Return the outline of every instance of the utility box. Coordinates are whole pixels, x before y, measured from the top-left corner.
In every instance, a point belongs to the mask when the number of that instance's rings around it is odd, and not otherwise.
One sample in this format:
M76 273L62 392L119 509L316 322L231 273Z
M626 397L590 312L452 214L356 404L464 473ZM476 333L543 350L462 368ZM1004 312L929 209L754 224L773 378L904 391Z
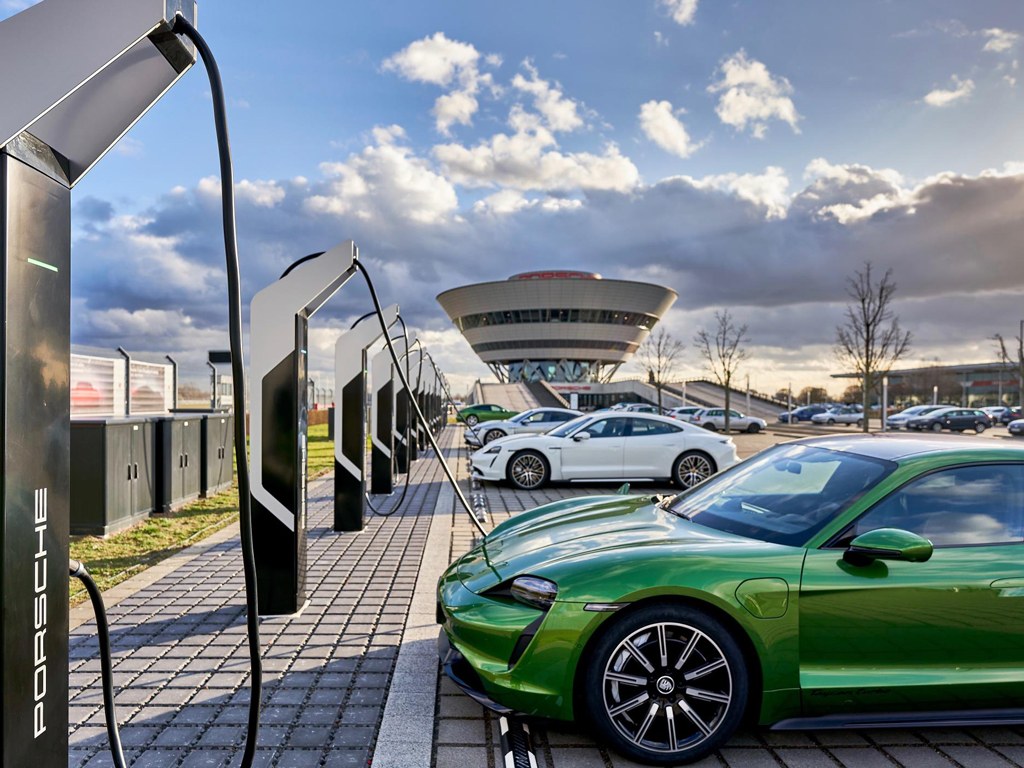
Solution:
M74 535L88 535L105 536L128 527L150 515L154 510L156 466L155 420L143 417L113 418L71 421L71 481L70 532Z
M156 510L164 513L172 511L199 497L202 462L202 417L195 415L176 414L159 418L157 439L160 452Z
M229 488L233 481L233 450L234 446L233 427L233 415L225 414L203 414L201 419L202 453L203 457L200 481L200 495L205 499Z

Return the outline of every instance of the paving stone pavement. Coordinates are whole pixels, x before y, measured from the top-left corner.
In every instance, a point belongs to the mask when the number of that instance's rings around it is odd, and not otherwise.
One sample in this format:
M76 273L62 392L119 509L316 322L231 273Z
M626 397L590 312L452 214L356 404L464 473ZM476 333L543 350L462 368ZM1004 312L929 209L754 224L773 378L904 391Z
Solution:
M337 534L332 532L333 482L331 475L309 484L308 605L299 615L262 619L261 636L264 652L264 703L257 765L280 768L367 766L372 754L442 479L438 463L427 458L414 464L409 503L394 517L368 516L364 532ZM216 768L238 764L244 739L249 687L241 554L237 536L231 536L125 598L109 610L118 715L128 762L139 768ZM70 733L69 768L111 766L103 717L96 625L91 619L72 630L70 653ZM384 501L382 511L390 510L398 494Z
M774 732L757 729L738 733L724 749L697 764L698 768L877 768L1024 768L1024 728L994 728L855 731ZM498 718L467 697L442 674L439 678L433 768L502 768ZM638 768L638 764L625 759L597 743L579 728L566 723L531 722L531 734L539 768ZM485 484L474 492L484 496L492 513L488 528L523 510L562 498L613 492L616 485L555 485L536 492L521 492L504 485ZM477 536L462 509L452 510L452 560L473 546ZM792 439L792 435L780 434L773 439L763 434L758 436L736 436L741 459L781 439ZM457 464L465 492L474 493L469 484L465 449L460 449ZM632 490L655 493L672 492L670 487L641 483ZM455 451L448 462L456 465Z

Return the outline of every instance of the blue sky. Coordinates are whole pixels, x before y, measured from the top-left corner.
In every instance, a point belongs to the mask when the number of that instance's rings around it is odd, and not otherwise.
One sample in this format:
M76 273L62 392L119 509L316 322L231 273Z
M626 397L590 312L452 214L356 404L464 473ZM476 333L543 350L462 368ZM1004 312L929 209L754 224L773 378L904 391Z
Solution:
M765 390L786 383L828 383L832 330L843 308L843 277L868 257L893 270L901 287L901 315L916 337L914 359L975 360L992 356L988 335L1014 329L1023 271L1016 261L1024 154L1018 60L1024 52L1024 7L1015 2L862 2L594 0L505 3L476 2L300 3L279 14L271 3L201 2L199 27L217 53L228 93L237 182L247 181L238 215L247 295L268 282L293 258L353 236L413 322L426 331L461 384L484 372L433 300L441 290L475 279L501 279L523 267L562 266L662 281L681 293L667 324L686 342L715 309L728 306L750 325L758 387ZM215 192L217 162L205 73L198 67L183 79L75 190L75 341L197 356L224 343L223 284ZM347 318L362 312L366 297L341 295L318 323L319 363ZM28 3L0 0L0 20ZM691 353L686 374L699 375L699 361Z

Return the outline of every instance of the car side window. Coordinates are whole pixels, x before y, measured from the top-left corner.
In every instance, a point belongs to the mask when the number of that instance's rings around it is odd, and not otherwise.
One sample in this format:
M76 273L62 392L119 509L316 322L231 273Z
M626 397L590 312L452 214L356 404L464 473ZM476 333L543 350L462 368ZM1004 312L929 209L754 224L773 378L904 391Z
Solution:
M682 431L682 429L669 424L643 419L632 419L630 436L651 436L668 434L674 432Z
M603 419L592 423L587 427L580 431L589 433L592 439L615 437L621 437L624 433L627 419L623 418L614 418L610 419Z
M546 413L545 421L555 423L562 423L576 417L575 414L561 411L552 411Z
M733 418L740 418L741 414L739 412L732 410L730 410L730 417Z
M931 541L935 547L951 547L1024 542L1024 464L992 464L957 467L931 473L915 480L895 491L863 515L842 535L840 543L846 545L856 536L878 528L897 528L915 533Z

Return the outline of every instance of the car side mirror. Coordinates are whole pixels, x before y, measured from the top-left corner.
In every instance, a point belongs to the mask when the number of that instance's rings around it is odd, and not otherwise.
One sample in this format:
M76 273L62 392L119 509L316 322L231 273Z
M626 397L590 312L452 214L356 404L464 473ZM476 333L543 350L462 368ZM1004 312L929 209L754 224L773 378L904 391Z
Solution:
M905 530L890 528L880 528L865 533L855 538L844 554L844 560L850 564L859 566L868 565L876 560L889 560L911 562L924 562L930 559L933 553L933 544L923 537Z
M591 439L591 433L584 431L575 434L572 439L576 442L583 442Z

